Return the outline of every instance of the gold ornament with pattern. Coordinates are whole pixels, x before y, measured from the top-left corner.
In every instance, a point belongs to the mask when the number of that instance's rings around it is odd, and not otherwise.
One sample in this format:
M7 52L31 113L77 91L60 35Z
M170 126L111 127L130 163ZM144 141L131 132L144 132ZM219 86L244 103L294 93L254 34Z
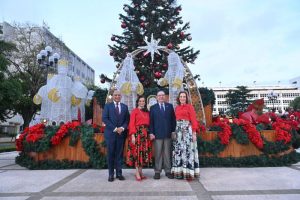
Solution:
M73 95L72 94L71 101L72 106L76 106L80 105L81 101L81 99L79 98L77 98Z
M59 101L60 100L60 96L58 94L58 89L54 88L50 90L48 94L48 97L51 101L55 103Z

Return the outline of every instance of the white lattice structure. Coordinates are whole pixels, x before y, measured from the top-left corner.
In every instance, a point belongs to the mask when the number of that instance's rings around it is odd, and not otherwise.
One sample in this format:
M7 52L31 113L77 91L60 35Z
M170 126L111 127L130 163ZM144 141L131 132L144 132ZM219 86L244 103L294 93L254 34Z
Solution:
M171 52L168 57L168 70L165 75L165 77L160 80L159 83L162 86L166 85L166 82L169 86L169 103L173 104L174 108L178 105L177 104L176 99L180 91L183 91L183 87L184 71L184 67L182 63L178 54L174 52Z
M122 95L122 97L121 102L127 105L130 112L134 107L135 109L135 103L137 98L137 94L141 95L142 93L143 95L143 87L138 78L134 70L133 58L132 57L129 53L123 62L122 68L119 75L116 80L116 86L115 84L116 89L120 91Z
M71 97L72 95L71 90L73 82L72 82L71 78L67 76L68 69L68 65L67 61L63 60L60 60L58 64L58 74L53 76L53 77L49 82L47 85L47 95L50 101L50 108L48 112L48 118L51 123L55 121L57 125L58 124L62 122L66 122L71 121L71 114L70 110L71 106Z

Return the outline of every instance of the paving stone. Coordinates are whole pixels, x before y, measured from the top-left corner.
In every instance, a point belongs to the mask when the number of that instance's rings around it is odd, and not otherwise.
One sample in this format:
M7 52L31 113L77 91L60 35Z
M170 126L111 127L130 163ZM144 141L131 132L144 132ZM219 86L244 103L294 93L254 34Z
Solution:
M5 180L5 185L4 183L0 183L0 193L7 193L38 192L46 188L64 178L77 171L78 170L9 170L0 174L1 180Z
M21 165L13 164L15 165L11 165L3 167L0 168L2 170L29 170L27 168L23 167L19 166Z
M15 164L15 160L9 159L4 159L6 160L1 160L0 164L0 168L10 165L14 165Z
M17 197L0 197L0 200L24 200L30 197L28 196L19 196Z
M217 196L212 196L213 200L254 200L252 199L259 200L299 200L300 198L300 194L285 194L283 195L235 195Z
M204 186L206 190L211 191L224 191L257 190L265 190L288 189L300 189L300 171L296 170L286 167L275 167L273 168L269 167L264 168L206 168L202 169L200 181Z
M18 154L18 152L16 151L12 152L6 152L0 153L0 160L5 159L10 159L15 160L15 158Z
M106 200L128 200L126 199L135 200L197 200L197 197L195 196L167 196L169 197L163 196L155 196L157 197L149 196L130 196L130 199L128 196L124 197L111 197L107 196L95 197L83 196L85 197L45 197L41 199L44 200L99 200L97 199Z
M159 180L155 180L152 178L154 173L152 169L144 170L144 175L149 177L141 182L135 180L134 174L134 170L130 169L125 169L127 170L123 170L123 174L127 180L123 181L116 180L113 182L107 182L107 170L89 170L54 191L57 192L150 192L173 191L192 191L192 190L188 182L183 180L174 180L169 179L162 174L161 179Z

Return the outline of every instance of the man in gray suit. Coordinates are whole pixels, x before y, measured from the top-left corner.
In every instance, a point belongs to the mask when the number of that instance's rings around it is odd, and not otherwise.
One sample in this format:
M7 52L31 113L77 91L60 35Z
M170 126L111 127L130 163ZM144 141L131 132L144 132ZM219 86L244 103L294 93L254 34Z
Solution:
M171 133L175 131L176 126L176 122L174 110L173 105L165 102L165 94L162 90L157 93L157 102L159 103L153 105L150 109L150 140L154 140L155 158L155 166L154 168L155 172L154 179L160 179L160 174L162 170L162 165L167 177L171 179L174 177L171 173Z

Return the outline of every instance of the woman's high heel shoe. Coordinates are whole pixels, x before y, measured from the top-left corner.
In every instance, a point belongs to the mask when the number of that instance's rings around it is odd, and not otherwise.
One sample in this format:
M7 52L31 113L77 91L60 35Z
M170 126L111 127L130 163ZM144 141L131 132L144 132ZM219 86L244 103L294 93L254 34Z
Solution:
M141 175L141 179L147 179L147 177L143 175Z
M141 177L137 177L135 174L136 181L142 181L142 178Z

